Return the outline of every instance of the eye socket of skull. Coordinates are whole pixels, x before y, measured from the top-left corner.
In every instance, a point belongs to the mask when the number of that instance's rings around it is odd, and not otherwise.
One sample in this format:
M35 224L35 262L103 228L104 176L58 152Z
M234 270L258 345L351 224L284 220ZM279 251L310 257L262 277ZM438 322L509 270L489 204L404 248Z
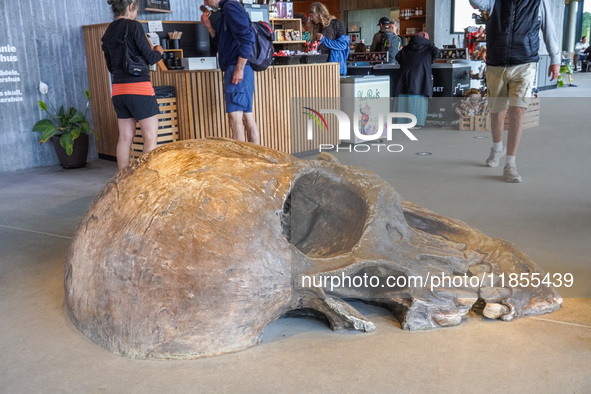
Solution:
M295 181L291 192L284 203L282 215L283 232L287 239L299 250L308 256L315 258L321 258L332 257L345 254L351 251L360 240L368 217L368 207L364 200L350 188L345 182L330 175L319 172L312 172L302 176Z

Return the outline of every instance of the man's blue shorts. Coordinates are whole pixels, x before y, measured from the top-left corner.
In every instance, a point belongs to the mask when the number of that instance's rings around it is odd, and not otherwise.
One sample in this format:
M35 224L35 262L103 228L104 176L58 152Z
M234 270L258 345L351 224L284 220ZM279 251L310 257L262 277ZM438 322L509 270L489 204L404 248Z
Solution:
M223 85L226 111L228 113L239 111L247 112L248 113L252 112L253 100L255 87L254 82L254 72L248 63L244 69L244 76L242 81L236 85L232 84L232 78L236 65L231 65L224 73L224 81Z

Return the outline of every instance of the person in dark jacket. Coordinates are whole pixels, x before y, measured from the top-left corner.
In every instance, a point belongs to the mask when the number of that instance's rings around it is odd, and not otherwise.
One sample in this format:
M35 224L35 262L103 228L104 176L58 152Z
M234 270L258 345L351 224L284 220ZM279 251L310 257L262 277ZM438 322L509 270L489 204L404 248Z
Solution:
M144 72L139 75L131 75L126 68L126 46L131 57L137 57L149 64L154 64L162 59L163 49L159 45L152 48L140 23L136 21L139 5L139 0L108 0L107 4L111 5L115 20L109 25L102 38L102 46L108 69L112 76L112 100L118 119L119 136L116 153L118 166L120 170L129 164L131 147L136 128L136 120L139 122L143 138L143 152L146 153L156 148L157 142L158 118L159 108L153 87L150 81L147 65Z
M486 21L486 39L487 43L486 68L487 90L491 114L491 125L493 144L490 154L485 163L489 167L497 167L504 153L503 142L504 121L507 114L509 119L506 159L502 177L508 182L517 183L523 181L516 168L516 156L522 133L524 115L529 104L536 75L540 42L539 36L540 30L544 33L544 39L550 58L548 73L552 81L558 77L560 66L560 47L554 29L549 0L469 0L472 6L488 13L489 17Z
M400 74L395 89L395 96L397 96L398 108L398 112L409 112L413 114L417 117L417 126L423 126L426 120L428 103L427 98L432 96L433 90L432 64L439 54L439 49L429 39L427 32L420 32L411 38L408 44L399 51L396 56L396 60L400 65Z
M346 32L342 22L330 14L326 6L319 2L314 2L309 9L309 18L312 28L312 32L311 36L320 42L318 49L321 53L329 53L329 62L336 62L340 63L340 75L346 75L347 71L347 58L350 52L350 39Z
M255 40L254 32L250 27L250 23L248 15L240 2L232 0L204 0L205 5L215 10L221 9L220 17L212 25L211 14L205 11L201 17L201 21L217 44L219 65L220 69L224 72L223 83L225 105L229 118L233 139L240 141L246 141L260 145L259 131L252 111L255 87L254 80L254 71L248 62Z

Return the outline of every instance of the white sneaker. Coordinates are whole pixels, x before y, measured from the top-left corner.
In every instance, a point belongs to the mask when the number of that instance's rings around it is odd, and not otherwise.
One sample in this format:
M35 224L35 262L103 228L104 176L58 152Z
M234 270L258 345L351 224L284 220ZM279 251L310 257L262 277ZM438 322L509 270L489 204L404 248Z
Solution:
M522 178L518 173L515 166L506 166L504 169L503 175L506 181L512 183L518 183L522 182Z
M498 151L493 148L491 148L491 152L489 156L486 161L486 165L489 167L496 167L499 165L500 159L506 154L502 151Z

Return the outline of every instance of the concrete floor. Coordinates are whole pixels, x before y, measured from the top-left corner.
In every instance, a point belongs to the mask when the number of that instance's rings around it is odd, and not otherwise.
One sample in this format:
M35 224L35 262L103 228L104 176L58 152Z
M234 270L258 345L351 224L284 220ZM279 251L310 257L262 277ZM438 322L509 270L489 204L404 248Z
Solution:
M424 128L416 131L417 143L400 138L405 151L394 154L336 154L343 163L367 167L388 180L404 198L444 215L461 219L489 235L509 240L550 273L573 273L576 285L558 289L565 298L562 309L552 314L506 322L488 320L473 314L457 327L421 332L405 332L390 314L379 308L357 303L353 305L378 326L375 334L336 333L316 320L287 318L276 321L266 329L262 344L246 351L205 359L185 361L138 361L114 355L87 340L70 322L64 311L63 259L77 224L93 197L116 171L116 163L95 159L84 169L68 170L52 167L0 174L0 350L0 393L59 393L264 392L549 392L591 393L591 175L590 142L588 116L591 106L591 73L574 75L578 87L542 92L541 127L525 131L517 163L525 182L511 185L501 179L502 168L492 169L482 166L491 144L489 133ZM417 156L416 152L432 152L431 156Z

